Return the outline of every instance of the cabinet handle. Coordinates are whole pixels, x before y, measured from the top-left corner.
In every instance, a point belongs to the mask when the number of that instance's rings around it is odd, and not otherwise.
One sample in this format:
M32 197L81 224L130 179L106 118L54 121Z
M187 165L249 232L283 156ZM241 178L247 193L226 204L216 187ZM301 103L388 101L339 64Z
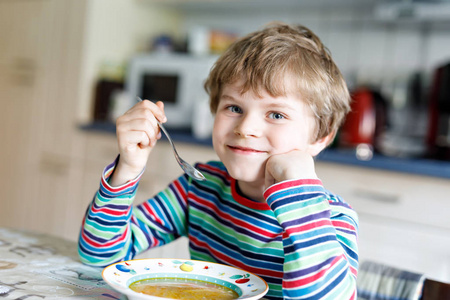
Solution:
M40 162L39 168L40 172L50 174L61 176L63 176L67 175L69 167L69 163L65 161L62 161L43 155Z
M393 204L398 203L400 202L400 198L399 196L394 194L390 194L373 191L361 189L356 189L351 193L356 197L361 198L372 201L380 202L388 204Z
M11 69L11 79L13 83L18 86L28 87L32 87L34 85L36 74L36 62L32 59L24 57L17 57L13 62Z

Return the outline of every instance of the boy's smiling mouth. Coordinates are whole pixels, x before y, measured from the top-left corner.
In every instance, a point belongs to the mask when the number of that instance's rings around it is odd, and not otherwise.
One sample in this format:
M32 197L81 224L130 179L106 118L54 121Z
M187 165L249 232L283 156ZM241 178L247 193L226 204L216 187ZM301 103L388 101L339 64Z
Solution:
M264 153L268 153L265 151L263 151L251 148L239 146L236 146L228 145L228 148L232 151L236 153L243 154L253 154Z

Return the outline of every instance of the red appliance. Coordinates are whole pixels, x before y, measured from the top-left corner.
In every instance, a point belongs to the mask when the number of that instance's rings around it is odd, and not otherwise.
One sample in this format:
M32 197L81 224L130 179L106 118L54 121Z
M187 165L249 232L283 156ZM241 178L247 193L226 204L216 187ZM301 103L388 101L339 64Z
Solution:
M376 91L367 87L361 87L353 92L352 95L351 111L347 116L344 123L341 128L339 134L339 146L346 147L355 147L361 144L366 144L372 146L375 150L377 147L377 137L384 131L386 124L386 102L379 92Z

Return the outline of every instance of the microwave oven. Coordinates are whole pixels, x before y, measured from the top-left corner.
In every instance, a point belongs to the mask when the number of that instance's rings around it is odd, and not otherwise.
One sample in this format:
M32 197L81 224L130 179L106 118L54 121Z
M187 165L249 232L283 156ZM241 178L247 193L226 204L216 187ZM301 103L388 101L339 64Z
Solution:
M195 110L199 105L203 105L208 102L208 96L203 86L206 79L217 57L213 56L194 56L187 54L169 54L143 54L133 57L128 65L125 83L125 87L128 93L133 97L138 96L152 101L156 101L160 100L164 102L164 108L167 120L164 126L168 128L181 129L192 128L193 117Z

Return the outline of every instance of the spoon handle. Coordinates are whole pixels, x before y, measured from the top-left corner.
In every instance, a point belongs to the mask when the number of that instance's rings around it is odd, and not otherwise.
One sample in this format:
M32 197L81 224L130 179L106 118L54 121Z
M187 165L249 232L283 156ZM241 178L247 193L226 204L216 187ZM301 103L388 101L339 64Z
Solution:
M175 157L179 164L181 164L181 162L179 158L179 155L173 142L169 134L163 125L157 120L156 121L157 123L162 131L163 131L172 147L173 151L174 151Z
M172 140L169 134L166 130L164 126L155 118L157 123L162 131L163 131L172 147L173 152L176 160L184 172L191 177L198 180L205 180L205 178L203 174L194 167L185 161L180 157ZM139 97L136 98L141 102L144 101Z

